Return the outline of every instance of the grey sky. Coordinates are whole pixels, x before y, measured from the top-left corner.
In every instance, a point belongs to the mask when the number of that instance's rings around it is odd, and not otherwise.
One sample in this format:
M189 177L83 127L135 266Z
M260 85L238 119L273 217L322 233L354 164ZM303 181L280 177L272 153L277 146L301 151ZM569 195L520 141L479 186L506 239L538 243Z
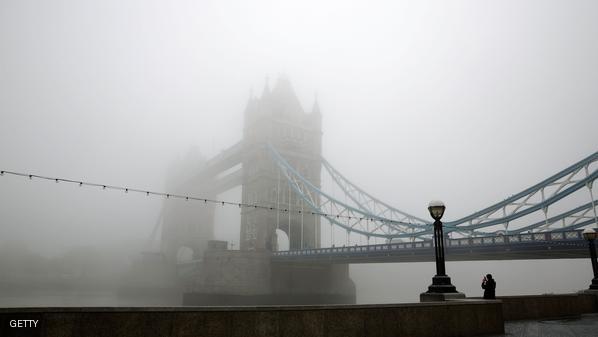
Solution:
M442 198L448 205L446 217L452 220L507 197L597 150L598 140L598 2L592 1L241 1L52 1L2 0L0 8L0 168L158 189L163 189L166 171L173 160L193 147L210 157L240 139L243 110L250 93L260 94L267 75L273 83L280 72L288 75L305 109L311 109L316 91L322 108L324 156L354 182L386 202L423 217L428 200ZM110 198L90 190L73 195L69 186L28 185L13 179L0 184L0 210L5 220L2 237L27 238L34 228L40 239L55 235L84 243L119 234L131 240L152 226L161 202L122 196Z

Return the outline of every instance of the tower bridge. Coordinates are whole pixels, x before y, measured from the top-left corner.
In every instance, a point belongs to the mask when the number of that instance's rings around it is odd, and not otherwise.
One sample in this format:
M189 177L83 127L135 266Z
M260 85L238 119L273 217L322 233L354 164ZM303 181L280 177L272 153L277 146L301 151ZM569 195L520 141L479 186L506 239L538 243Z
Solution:
M316 100L310 112L305 112L287 79L281 78L271 90L267 83L260 98L250 97L244 113L243 139L208 161L185 186L195 192L210 198L235 186L242 186L242 204L261 206L241 208L240 250L234 251L207 245L213 234L214 208L209 206L183 214L173 206L165 206L162 221L162 251L173 260L182 246L193 249L195 260L180 267L193 275L186 303L200 304L279 303L353 303L356 290L348 275L348 263L432 261L432 223L388 204L371 195L344 176L322 156L322 116ZM597 226L597 205L593 183L598 176L598 151L534 185L499 202L461 218L445 223L447 260L566 258L585 257L586 245L579 234L582 229ZM289 250L281 251L278 246L278 236L283 234L289 238ZM323 176L341 193L340 197L322 188ZM573 194L576 205L563 211L565 202ZM321 239L325 226L331 227L328 243ZM346 237L339 246L338 231ZM319 284L321 289L315 289L308 284Z

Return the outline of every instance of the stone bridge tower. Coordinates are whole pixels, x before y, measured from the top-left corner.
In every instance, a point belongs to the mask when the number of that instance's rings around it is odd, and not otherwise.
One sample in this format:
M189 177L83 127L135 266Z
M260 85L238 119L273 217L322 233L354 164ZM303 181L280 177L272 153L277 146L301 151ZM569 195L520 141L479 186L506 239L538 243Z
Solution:
M267 148L268 143L274 146L286 160L314 185L320 188L321 160L321 116L317 102L310 113L305 113L287 78L280 78L272 90L266 85L260 98L251 97L245 110L243 139L213 158L192 165L188 162L181 165L194 173L176 175L176 182L169 185L168 190L176 193L201 196L213 199L219 194L236 186L242 185L242 199L244 203L264 205L286 209L309 209L290 189L286 179L281 175ZM289 236L290 249L319 247L320 218L309 214L301 215L247 208L242 208L241 217L240 250L277 250L277 227ZM209 204L193 208L176 201L164 201L161 219L162 223L162 252L171 260L175 260L181 249L192 249L194 258L199 258L207 247L207 241L213 238L214 206Z
M269 142L288 162L316 187L320 188L322 135L321 126L321 114L316 101L310 114L305 112L294 92L288 79L280 77L271 91L267 82L260 98L250 98L245 111L243 143L244 153L243 158L242 199L244 203L264 205L285 209L303 209L309 211L308 205L297 197L276 165L267 148ZM320 246L320 218L309 214L300 214L281 211L275 212L258 209L243 208L241 218L241 227L240 250L277 250L277 240L276 229L280 229L288 236L290 249L312 248Z
M272 261L270 251L277 250L277 228L288 235L290 249L320 247L320 218L309 213L283 212L243 206L241 213L240 250L229 250L208 246L183 298L183 303L189 305L245 305L268 304L324 304L355 303L355 287L349 276L348 265L297 263L277 263ZM195 179L190 182L195 186L204 186L215 195L235 186L242 185L242 202L276 208L309 211L309 206L299 199L279 169L268 147L269 143L297 170L316 187L321 188L321 151L322 145L321 116L317 102L309 114L304 111L287 78L280 78L272 90L266 85L260 98L250 98L245 111L243 139L217 156L207 161ZM188 234L193 238L193 232L179 232L175 230L173 246L183 241ZM207 224L213 215L210 210L202 218ZM201 228L201 224L194 219L189 228ZM208 233L207 228L197 233Z

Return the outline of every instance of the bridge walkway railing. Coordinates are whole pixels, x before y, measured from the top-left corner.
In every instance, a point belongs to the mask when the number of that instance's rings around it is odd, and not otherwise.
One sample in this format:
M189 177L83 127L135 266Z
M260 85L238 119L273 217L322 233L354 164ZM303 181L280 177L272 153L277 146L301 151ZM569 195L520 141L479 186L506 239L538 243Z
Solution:
M569 244L580 245L583 241L581 229L571 231L558 231L531 233L508 235L500 235L488 237L458 238L445 240L445 246L449 252L451 248L465 247L476 248L503 246L519 246L544 244L557 245ZM359 255L373 253L393 252L405 250L429 249L433 247L432 240L423 240L425 241L386 243L382 244L328 247L324 248L311 248L300 250L294 250L273 252L273 258L279 258L292 257L296 258L301 257L309 257L343 255Z

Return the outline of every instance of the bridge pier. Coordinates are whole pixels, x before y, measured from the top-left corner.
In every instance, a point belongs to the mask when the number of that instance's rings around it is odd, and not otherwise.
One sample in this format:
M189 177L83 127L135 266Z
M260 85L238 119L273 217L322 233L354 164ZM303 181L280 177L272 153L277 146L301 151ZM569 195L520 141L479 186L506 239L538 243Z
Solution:
M209 249L204 252L203 260L200 264L198 272L183 296L183 305L205 306L246 305L284 305L319 304L355 304L355 285L349 277L349 264L316 264L272 263L270 251L241 251Z
M356 299L355 283L349 277L349 264L312 264L306 263L294 264L274 263L271 268L272 286L273 294L278 297L284 302L279 304L356 304Z

